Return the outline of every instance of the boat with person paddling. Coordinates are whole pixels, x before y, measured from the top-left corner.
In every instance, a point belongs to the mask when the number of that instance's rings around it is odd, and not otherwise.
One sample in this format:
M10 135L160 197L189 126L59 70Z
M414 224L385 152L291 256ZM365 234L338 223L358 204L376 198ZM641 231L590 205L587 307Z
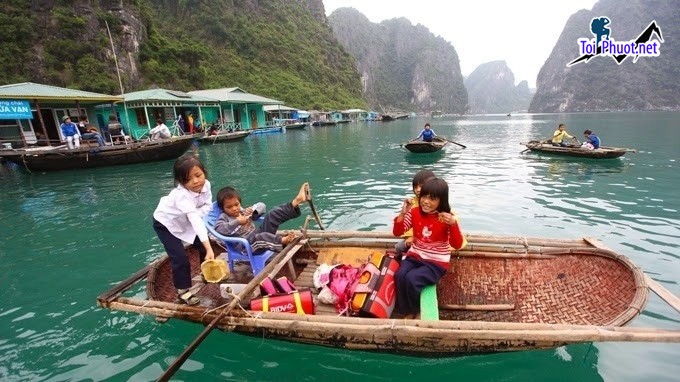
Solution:
M636 152L636 150L627 148L621 148L602 146L596 149L590 149L581 147L581 145L574 145L564 146L554 145L548 141L542 141L534 140L526 143L520 143L527 148L521 152L523 153L529 151L540 153L565 156L584 158L605 159L617 158L622 156L629 152Z

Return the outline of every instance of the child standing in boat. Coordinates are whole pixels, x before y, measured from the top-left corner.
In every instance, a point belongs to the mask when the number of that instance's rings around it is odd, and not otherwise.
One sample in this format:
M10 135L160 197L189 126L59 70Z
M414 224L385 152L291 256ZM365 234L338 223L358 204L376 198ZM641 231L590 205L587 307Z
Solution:
M405 202L409 203L411 208L418 207L419 205L419 199L422 186L426 180L437 177L431 170L422 170L415 174L412 180L412 188L414 197L405 199ZM395 245L396 256L398 260L404 255L412 244L413 240L413 235L412 230L408 230L401 236L405 238Z
M265 206L262 202L244 209L241 205L242 200L237 191L231 187L224 187L217 193L217 203L223 211L215 223L215 231L226 236L242 237L250 242L253 252L260 252L268 250L280 251L295 239L295 235L291 233L286 236L277 236L276 232L281 224L301 215L299 205L308 201L307 195L308 183L303 183L297 195L289 202L277 207L265 214ZM264 213L264 221L260 227L256 227L253 222Z
M206 179L207 173L203 165L195 156L186 155L176 160L173 171L176 186L168 195L161 198L157 207L153 214L153 227L164 247L170 259L173 279L173 284L177 290L179 300L183 303L190 305L197 305L200 301L190 289L191 285L191 272L189 260L185 251L183 242L193 243L194 247L199 251L201 261L214 259L214 253L210 244L207 230L203 222L203 218L212 208L212 197L210 182Z
M401 235L409 229L413 228L413 243L407 252L395 276L396 293L397 297L396 310L410 318L415 318L420 311L420 293L426 286L436 284L444 275L448 269L451 255L450 248L461 249L467 244L459 226L457 216L453 213L449 204L449 191L448 184L443 179L431 178L424 183L420 192L419 207L411 207L408 202L404 201L400 214L393 220L393 234L397 236Z

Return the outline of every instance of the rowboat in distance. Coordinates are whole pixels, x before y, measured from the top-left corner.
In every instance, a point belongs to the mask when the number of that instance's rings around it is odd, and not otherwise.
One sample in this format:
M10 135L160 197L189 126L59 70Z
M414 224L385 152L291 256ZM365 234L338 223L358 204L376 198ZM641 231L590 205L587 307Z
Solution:
M548 239L482 235L467 235L468 246L453 253L449 269L427 301L421 296L421 316L416 319L407 319L393 312L389 318L339 315L334 306L319 302L313 280L315 272L321 264L346 264L358 266L376 254L389 255L397 240L388 232L344 231L312 231L305 228L296 232L302 235L273 257L260 273L253 276L248 265L240 262L222 283L241 286L237 298L221 293L219 284L205 284L201 282L198 252L191 246L186 248L201 304L192 306L178 304L173 286L169 259L164 255L98 297L98 306L115 310L154 315L159 322L174 318L248 335L314 345L392 353L396 352L435 357L439 356L552 348L574 343L611 341L680 342L680 330L622 327L643 311L650 288L680 312L680 300L647 276L627 258L606 248L595 239ZM311 291L314 303L313 314L282 313L273 308L262 311L267 304L255 304L257 294L253 294L267 276L274 279L285 275L299 291ZM146 281L147 298L139 298L137 282ZM233 308L226 314L220 314L226 303ZM250 299L261 311L251 310ZM430 312L425 318L425 307Z
M278 126L273 126L269 127L255 128L248 131L253 135L256 135L274 133L280 133L284 131L284 127L282 125Z
M440 150L448 143L446 139L436 136L435 135L432 142L427 142L420 139L416 139L408 142L403 145L406 149L414 153L431 153L436 152Z
M195 140L197 136L188 135L151 141L128 142L111 146L95 147L84 145L76 149L68 149L66 145L22 148L16 149L0 149L0 157L33 172L43 172L90 168L140 163L173 159L177 158L186 152Z
M337 125L337 121L331 120L320 120L318 121L313 121L311 125L315 127L326 126L333 126Z
M566 156L585 158L603 159L618 158L630 151L634 152L636 151L632 149L601 146L599 149L586 149L579 146L569 146L565 147L552 145L551 143L538 141L529 141L528 143L520 143L528 148L524 151L529 150L535 152Z
M212 144L226 142L238 141L243 140L249 135L250 135L250 131L240 131L226 132L222 131L217 134L213 135L207 135L200 138L201 143L206 144Z
M290 122L292 123L288 123L284 124L285 129L288 130L299 130L304 129L307 127L307 123L305 122Z

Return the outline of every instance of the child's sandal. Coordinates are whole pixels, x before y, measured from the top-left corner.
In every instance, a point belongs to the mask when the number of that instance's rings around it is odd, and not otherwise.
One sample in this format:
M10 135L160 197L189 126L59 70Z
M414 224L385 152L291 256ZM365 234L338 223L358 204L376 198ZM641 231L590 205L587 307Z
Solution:
M178 295L178 297L181 303L191 306L196 305L200 303L200 299L195 295L194 295L192 291L187 291L183 293Z

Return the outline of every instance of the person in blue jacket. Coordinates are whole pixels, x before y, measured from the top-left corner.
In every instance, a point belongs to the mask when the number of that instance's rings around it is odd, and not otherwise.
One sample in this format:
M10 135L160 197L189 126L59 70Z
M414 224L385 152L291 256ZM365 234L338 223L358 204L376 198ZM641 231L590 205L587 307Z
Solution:
M62 117L63 122L60 126L61 131L69 149L78 148L80 147L80 134L77 125L73 123L68 115Z
M581 146L590 149L598 149L600 146L600 139L590 130L585 130L583 133L586 140L588 140Z
M432 130L429 123L424 124L424 128L420 133L415 139L423 138L423 141L428 142L432 142L434 137L436 136L435 132Z

